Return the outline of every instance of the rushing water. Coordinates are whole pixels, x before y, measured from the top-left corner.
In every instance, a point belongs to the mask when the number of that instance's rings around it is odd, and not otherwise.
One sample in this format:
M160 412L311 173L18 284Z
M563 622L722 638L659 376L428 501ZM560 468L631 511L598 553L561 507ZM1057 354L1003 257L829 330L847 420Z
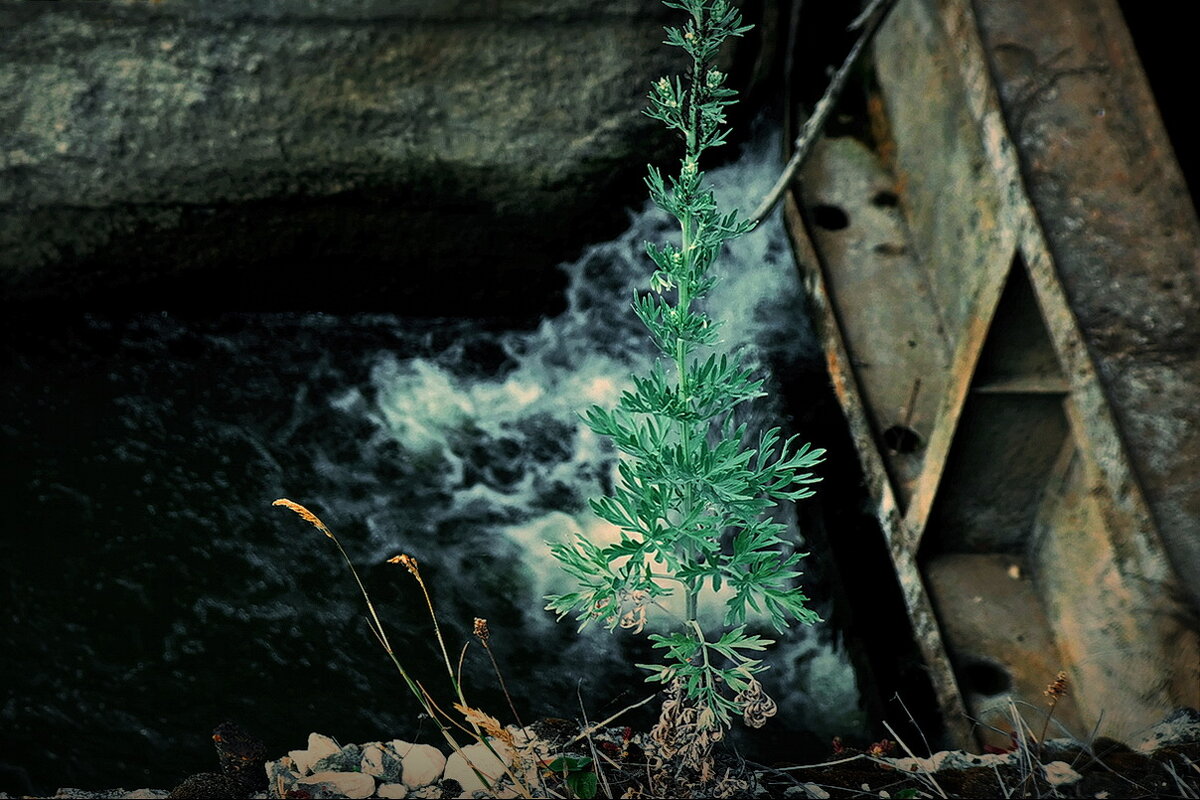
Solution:
M659 211L634 214L628 232L568 265L568 309L531 330L500 330L478 320L414 320L381 315L89 315L41 332L15 332L9 343L0 406L0 440L4 448L3 506L0 749L0 789L18 790L21 769L39 790L63 786L171 786L188 773L216 767L207 733L221 719L234 718L266 739L273 754L301 746L311 729L351 742L403 736L429 740L431 731L365 625L361 597L331 542L271 501L285 495L314 509L339 536L360 570L400 655L422 683L445 696L445 675L420 595L405 570L383 562L400 551L419 558L452 652L468 641L474 616L489 619L493 647L520 715L598 718L649 694L631 661L647 659L645 640L556 624L540 597L568 586L545 545L575 531L607 535L585 502L611 484L615 456L576 416L592 402L610 406L654 354L628 303L649 269L642 242L670 232ZM777 373L813 356L795 273L777 217L734 245L709 309L753 361ZM844 733L860 724L855 676L827 626L790 631L765 682L782 707L770 735ZM722 203L748 209L760 198L776 169L773 137L761 137L736 164L712 173ZM463 670L469 699L507 721L510 715L485 656L472 647ZM767 404L756 415L762 425L781 413Z

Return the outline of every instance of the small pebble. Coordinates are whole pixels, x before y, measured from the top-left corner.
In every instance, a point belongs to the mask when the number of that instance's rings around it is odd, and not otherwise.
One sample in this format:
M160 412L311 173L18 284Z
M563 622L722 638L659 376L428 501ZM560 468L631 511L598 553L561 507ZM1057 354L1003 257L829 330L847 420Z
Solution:
M1070 765L1062 761L1053 761L1043 766L1044 775L1047 782L1052 786L1070 785L1082 779L1082 775L1074 770Z

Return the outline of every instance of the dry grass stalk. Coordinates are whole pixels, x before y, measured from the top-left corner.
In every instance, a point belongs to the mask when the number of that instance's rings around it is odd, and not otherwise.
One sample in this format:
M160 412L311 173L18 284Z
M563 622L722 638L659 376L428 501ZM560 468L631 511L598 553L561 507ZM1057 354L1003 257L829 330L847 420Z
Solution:
M369 611L368 625L394 664L410 691L436 726L453 751L462 755L462 750L446 723L462 728L456 721L442 710L420 683L414 680L398 659L388 639L369 595L353 563L338 539L319 517L302 505L286 498L274 500L272 505L286 508L294 512L334 542L353 575ZM430 594L420 573L418 561L405 553L388 559L388 563L402 564L417 581L423 593L452 686L462 706L468 707L447 652ZM464 730L482 744L503 764L516 792L527 799L533 796L529 788L510 771L504 759L496 752L484 730L469 717L473 730ZM463 755L464 759L484 785L490 787L492 782Z
M923 766L922 760L917 758L913 752L907 745L898 735L888 722L884 721L884 725L893 738L904 750L917 764L922 766L919 774L938 795L943 798L949 797L939 784L931 772Z
M518 726L523 728L524 724L516 710L490 645L490 631L486 619L475 617L473 631L474 635L486 651L492 664L493 668L510 709Z

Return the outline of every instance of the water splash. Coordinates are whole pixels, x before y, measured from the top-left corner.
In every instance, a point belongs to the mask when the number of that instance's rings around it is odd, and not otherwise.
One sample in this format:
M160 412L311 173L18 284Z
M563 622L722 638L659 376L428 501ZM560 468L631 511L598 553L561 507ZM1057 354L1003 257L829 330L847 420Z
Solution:
M599 542L616 540L619 531L593 516L585 499L609 492L616 478L616 454L581 422L580 412L593 404L612 408L622 392L632 388L630 373L644 373L658 355L629 303L635 291L645 286L651 265L642 243L677 234L674 221L648 203L621 236L588 249L577 261L562 266L568 275L567 310L543 321L536 331L501 336L505 367L482 377L453 359L405 358L385 353L371 373L375 400L368 415L378 429L372 445L394 442L435 481L451 506L494 543L498 533L523 563L524 582L512 588L523 606L540 609L542 596L571 590L570 580L548 554L548 544L582 534ZM724 347L741 351L745 364L758 368L772 386L774 375L818 354L803 311L802 292L777 211L753 232L735 241L717 265L721 278L708 300L708 314L721 323ZM829 730L856 721L857 692L854 674L836 644L802 630L790 634L781 656L788 688L778 688L810 724ZM737 162L710 175L721 207L753 208L775 177L778 136L757 136ZM782 411L767 400L750 412L751 429L770 426ZM701 617L716 625L723 615L722 599L705 594ZM615 638L585 637L588 647L617 659ZM790 506L780 512L798 546L802 541ZM548 625L549 613L525 618L535 630ZM439 541L447 532L434 525L429 533Z
M399 550L420 558L449 641L469 642L474 615L491 619L493 646L522 715L579 716L578 691L592 714L607 714L645 695L642 675L630 664L651 659L644 637L575 631L543 610L542 595L567 588L544 542L578 531L597 538L614 534L587 509L587 498L612 489L615 453L581 424L577 413L594 402L609 408L656 354L628 303L650 270L642 240L669 237L674 226L657 211L642 209L624 233L568 264L568 309L531 332L482 331L478 320L412 320L387 315L219 314L204 318L163 314L88 315L61 329L23 333L8 343L6 381L0 384L0 433L10 477L0 484L8 534L0 538L0 585L10 625L0 627L0 680L11 692L0 708L0 759L27 767L36 785L163 785L212 766L208 730L227 716L241 720L281 752L298 746L313 728L353 741L430 735L363 622L362 600L327 539L269 508L282 495L304 502L336 531L368 584L391 639L436 693L445 682L422 601L405 572L385 564ZM733 244L708 312L725 323L724 336L775 379L815 355L786 241L777 219ZM859 729L854 675L826 625L792 630L772 656L777 670L766 679L782 710L768 734L778 740L813 731L825 736ZM774 176L776 137L762 136L736 164L711 174L725 206L752 207ZM463 678L482 708L503 709L489 663L471 651ZM750 423L774 424L781 411L759 403Z

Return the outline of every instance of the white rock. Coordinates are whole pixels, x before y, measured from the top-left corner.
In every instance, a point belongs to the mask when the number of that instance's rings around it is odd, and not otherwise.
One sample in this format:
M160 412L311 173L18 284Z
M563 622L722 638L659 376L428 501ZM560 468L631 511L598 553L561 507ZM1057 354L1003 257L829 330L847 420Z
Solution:
M157 800L160 798L165 798L169 796L169 791L152 789L148 788L144 788L129 792L124 796L129 800Z
M402 783L386 783L380 785L376 791L376 795L380 798L386 798L398 800L407 796L408 792L408 788Z
M361 771L387 782L398 781L401 776L401 759L392 749L378 742L372 742L364 746L360 766Z
M1016 755L1012 753L975 755L961 750L954 751L940 751L927 758L920 757L912 758L885 758L896 770L908 773L935 773L943 769L962 770L980 766L991 767L1014 763Z
M402 781L407 787L414 789L428 785L432 783L442 776L447 762L445 755L437 748L431 745L416 744L408 747L402 759Z
M388 742L383 746L391 749L398 757L403 758L415 745L404 740L396 739Z
M361 768L363 772L378 777L382 775L383 767L383 747L378 743L370 743L363 746L363 753L361 763Z
M322 771L308 776L297 784L298 788L313 790L321 788L321 784L328 786L341 795L352 800L370 797L375 791L376 784L374 777L362 773L346 772Z
M289 751L288 755L294 762L295 771L302 776L309 773L312 767L318 760L340 752L342 747L332 738L313 732L308 736L308 746L306 750L299 750Z
M1141 753L1149 754L1162 747L1200 740L1200 712L1189 708L1177 709L1154 727L1136 744L1132 748Z
M1068 764L1062 761L1052 761L1043 766L1044 775L1047 782L1052 786L1068 785L1076 782L1082 779L1082 775L1077 772Z
M483 774L493 785L505 772L505 768L510 761L505 751L494 744L498 752L506 757L503 762L482 743L476 743L462 748L448 757L442 778L456 780L463 788L464 793L461 797L470 798L475 791L485 791L489 788L477 777L475 770Z

